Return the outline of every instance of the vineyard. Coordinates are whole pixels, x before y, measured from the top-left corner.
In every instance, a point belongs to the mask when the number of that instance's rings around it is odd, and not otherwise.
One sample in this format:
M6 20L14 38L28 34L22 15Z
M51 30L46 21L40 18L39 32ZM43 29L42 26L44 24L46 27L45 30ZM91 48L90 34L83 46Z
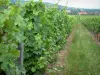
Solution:
M82 24L85 25L86 28L93 34L94 34L98 41L100 41L100 16L81 16L80 19Z
M66 11L65 9L59 10L57 4L55 4L55 6L51 8L46 8L46 7L41 1L41 0L38 2L31 1L27 2L23 5L18 2L16 4L12 4L7 0L5 0L4 4L2 0L0 0L0 3L2 10L0 10L0 75L2 74L13 75L18 75L22 74L31 75L39 75L44 73L46 68L48 64L53 62L55 59L56 55L55 55L59 50L63 49L66 43L66 39L70 33L73 26L72 26L74 22L74 18L69 17L66 13Z
M99 59L100 57L99 52L100 46L95 42L100 42L100 16L94 15L78 15L72 16L74 15L68 15L67 11L66 10L67 6L66 6L62 9L59 8L58 3L54 4L53 6L49 7L42 2L42 0L37 1L31 0L27 1L29 2L22 3L18 0L17 2L13 3L9 0L0 0L0 75L45 75L49 65L57 62L58 54L59 52L64 50L69 51L64 58L68 60L64 60L65 64L64 68L62 72L66 74L63 75L100 75L100 71L99 73L100 68L98 66L100 63ZM69 39L71 34L73 39L67 41L66 40L68 37ZM53 73L54 71L49 75L57 75L57 73ZM66 47L71 48L68 50L66 50ZM96 41L92 39L96 37ZM69 41L71 41L70 43L71 45L68 44ZM59 69L57 68L53 68L57 70Z

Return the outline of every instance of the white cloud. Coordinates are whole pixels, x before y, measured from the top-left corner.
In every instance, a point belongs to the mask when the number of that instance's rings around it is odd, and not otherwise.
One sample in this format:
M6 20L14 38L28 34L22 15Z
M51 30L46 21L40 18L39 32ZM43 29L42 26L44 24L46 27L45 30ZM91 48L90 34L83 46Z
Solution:
M59 3L59 4L65 6L67 3L67 7L68 6L72 7L85 8L99 8L100 10L100 0L65 0L60 0ZM59 1L57 0L43 0L43 2L56 3ZM68 5L67 2L67 1L68 1ZM34 0L36 1L38 0Z
M73 7L86 8L100 8L100 0L68 0L68 6ZM44 2L57 3L58 0L43 0ZM67 2L67 0L60 0L59 4L62 5L64 5L65 6Z
M69 0L68 2L68 6L76 7L85 8L100 8L100 0Z

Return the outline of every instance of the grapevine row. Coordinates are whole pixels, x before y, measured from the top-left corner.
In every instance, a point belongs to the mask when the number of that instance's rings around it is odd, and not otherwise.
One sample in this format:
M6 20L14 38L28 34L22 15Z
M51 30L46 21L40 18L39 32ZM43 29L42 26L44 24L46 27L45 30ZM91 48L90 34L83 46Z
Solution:
M28 75L39 75L44 74L45 70L47 67L47 65L53 62L57 52L65 47L66 42L66 38L67 38L71 31L73 22L73 18L69 17L66 13L66 11L65 9L59 10L56 4L53 8L48 8L40 1L38 2L30 1L25 3L24 5L19 5L19 3L17 3L14 5L8 2L5 9L4 7L0 12L0 73L1 75L3 71L5 73L8 75L21 75L22 73ZM24 42L24 60L23 65L24 66L20 65L20 50L18 50L19 44L21 43Z
M83 16L85 17L81 17L81 19L82 23L86 26L88 30L92 32L94 35L95 33L96 38L100 41L100 16Z

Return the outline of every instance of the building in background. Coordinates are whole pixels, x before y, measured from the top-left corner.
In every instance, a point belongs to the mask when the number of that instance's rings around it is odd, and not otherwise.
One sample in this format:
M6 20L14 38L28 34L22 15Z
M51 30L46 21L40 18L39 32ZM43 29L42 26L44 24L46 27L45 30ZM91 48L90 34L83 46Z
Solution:
M82 11L77 13L80 15L87 15L88 13L84 11Z

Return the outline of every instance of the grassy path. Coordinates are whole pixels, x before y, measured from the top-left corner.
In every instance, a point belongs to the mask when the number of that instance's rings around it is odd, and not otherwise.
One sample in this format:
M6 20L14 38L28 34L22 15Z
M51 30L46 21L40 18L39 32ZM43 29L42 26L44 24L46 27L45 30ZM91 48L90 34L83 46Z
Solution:
M90 34L86 28L80 25L79 24L76 28L75 32L74 33L74 37L72 43L70 47L70 51L68 57L66 59L66 71L65 75L100 75L100 46L96 44L96 43L93 39L91 34Z

